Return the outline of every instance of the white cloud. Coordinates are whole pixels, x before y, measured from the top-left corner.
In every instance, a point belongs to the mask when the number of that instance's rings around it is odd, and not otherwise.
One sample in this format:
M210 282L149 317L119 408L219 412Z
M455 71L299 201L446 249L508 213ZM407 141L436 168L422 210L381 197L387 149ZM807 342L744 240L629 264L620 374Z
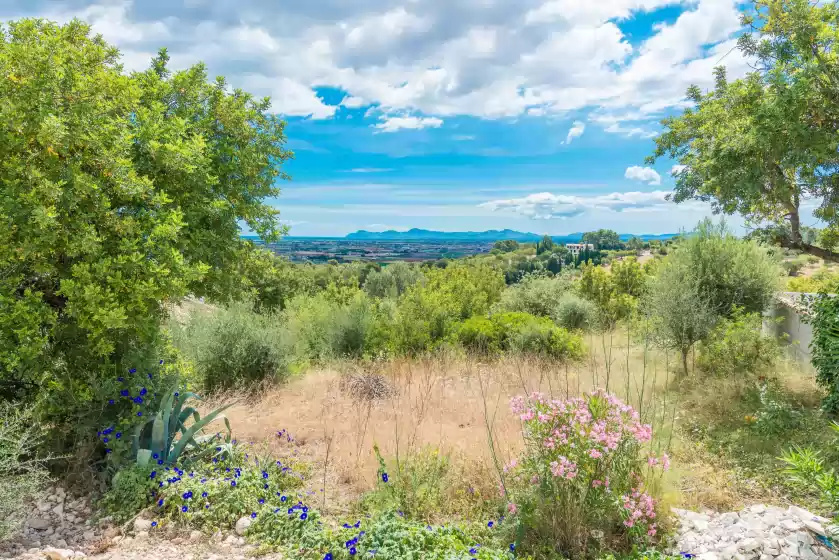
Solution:
M665 191L654 191L650 192L628 192L586 197L569 195L558 195L547 192L532 194L522 198L488 201L478 206L495 211L506 210L533 219L571 218L595 210L605 210L613 212L655 210L674 205L665 198L669 193Z
M435 117L417 117L413 116L403 117L397 117L385 116L380 123L373 126L383 132L395 132L402 129L410 129L439 128L443 123L442 119Z
M661 185L661 177L655 170L649 167L631 166L626 169L624 177L628 179L647 183L651 185Z
M657 132L636 126L622 126L617 123L613 123L604 129L606 132L620 134L627 137L651 138L656 136Z
M168 46L174 69L205 61L210 75L226 75L232 85L260 95L272 95L274 109L282 114L329 118L336 112L315 95L313 87L336 87L348 93L341 105L351 108L374 104L382 114L399 115L410 125L437 126L433 120L455 115L495 118L529 115L561 116L595 107L598 114L615 116L613 131L640 136L650 118L684 103L684 90L693 82L704 88L712 85L712 69L722 58L732 76L742 75L748 68L739 51L732 52L739 27L737 0L408 0L398 7L385 0L313 0L277 3L266 0L225 0L166 3L131 0L78 0L61 4L43 0L13 0L3 14L9 17L42 16L62 22L80 16L121 49L127 69L145 68L158 46ZM639 42L627 37L616 23L640 13L678 3L686 9L673 23L656 25L649 39ZM617 117L636 112L632 126Z
M394 170L391 168L354 168L347 171L354 173L371 173L388 172Z
M578 138L582 136L585 130L585 124L581 121L574 121L570 129L567 134L565 142L566 144L570 144L574 138Z
M673 176L680 174L683 170L687 168L687 166L683 165L675 164L677 165L673 165L669 173Z

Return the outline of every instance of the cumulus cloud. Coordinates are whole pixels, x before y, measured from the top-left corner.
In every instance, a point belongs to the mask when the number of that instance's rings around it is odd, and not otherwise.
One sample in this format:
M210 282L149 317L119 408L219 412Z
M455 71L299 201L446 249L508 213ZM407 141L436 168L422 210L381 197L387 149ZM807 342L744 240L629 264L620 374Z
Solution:
M574 138L578 138L581 137L585 130L585 124L581 121L575 121L572 125L567 134L565 142L566 144L570 144Z
M628 179L647 183L651 185L661 185L661 176L653 169L649 167L631 166L626 169L624 177Z
M685 169L688 167L684 165L675 164L677 165L673 165L670 171L671 175L675 176L679 174Z
M669 193L665 191L654 191L650 192L635 192L615 193L590 197L567 195L559 195L546 192L532 194L522 198L488 201L478 206L495 211L504 210L513 212L532 219L538 219L571 218L595 210L604 210L617 212L630 211L657 210L672 204L666 198Z
M373 126L383 132L395 132L402 129L412 129L439 128L443 123L442 119L435 117L418 117L414 116L398 117L385 116L380 123Z
M347 171L355 173L373 173L388 172L394 170L391 168L374 168L354 168Z
M738 0L597 0L412 0L396 6L386 0L313 0L279 3L268 0L197 0L175 3L152 0L76 0L60 3L49 0L5 0L2 17L42 16L63 22L78 15L120 48L127 69L143 69L159 46L168 46L174 69L205 61L210 75L226 75L233 86L242 87L257 95L272 95L274 109L281 114L331 118L336 109L315 94L315 86L337 87L347 93L343 107L377 106L384 114L423 115L425 119L462 115L484 118L516 117L526 114L562 115L596 106L604 114L639 113L636 125L615 121L638 137L644 120L684 103L684 90L693 83L705 88L713 85L712 69L723 58L732 78L747 72L747 63L734 47L739 26ZM686 8L674 22L654 25L651 37L639 42L623 34L617 22L676 3ZM428 126L436 122L413 117Z

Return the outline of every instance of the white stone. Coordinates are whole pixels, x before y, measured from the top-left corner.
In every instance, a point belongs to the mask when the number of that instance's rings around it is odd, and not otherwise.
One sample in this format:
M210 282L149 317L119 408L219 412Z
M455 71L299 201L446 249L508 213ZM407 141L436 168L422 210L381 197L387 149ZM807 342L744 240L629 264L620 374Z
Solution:
M55 507L52 510L54 514L60 517L64 514L64 502L60 503Z
M203 536L202 532L197 530L192 530L189 536L189 541L194 542L201 540Z
M744 552L751 552L761 547L762 543L761 541L755 538L749 538L745 540L740 542L738 546L738 549Z
M824 537L828 537L827 536L826 532L822 524L812 520L808 520L804 519L806 520L801 520L806 528L814 533L815 533Z
M146 531L140 531L135 534L135 540L143 540L148 538L150 534Z
M96 535L95 531L90 530L83 532L83 538L86 540L91 540L95 539Z
M151 530L152 525L152 521L140 518L134 520L134 524L133 525L135 534L143 531L147 532Z
M248 517L243 517L239 519L236 523L235 528L237 535L244 535L246 530L249 528L253 521L251 517L247 516Z

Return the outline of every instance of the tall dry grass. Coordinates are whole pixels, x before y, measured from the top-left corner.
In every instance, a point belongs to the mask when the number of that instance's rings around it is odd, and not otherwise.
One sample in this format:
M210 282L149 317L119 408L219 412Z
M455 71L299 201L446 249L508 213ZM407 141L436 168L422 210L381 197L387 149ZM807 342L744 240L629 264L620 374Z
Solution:
M634 342L626 331L587 335L588 355L579 363L567 364L519 356L508 356L496 361L481 361L448 354L424 359L399 359L371 365L345 364L309 372L282 386L266 388L261 394L230 409L227 414L240 440L270 443L278 455L294 455L315 465L310 482L313 491L323 493L322 506L328 510L347 511L359 495L375 486L378 466L372 445L399 464L430 448L448 457L454 485L485 495L495 492L503 467L521 448L521 422L509 412L509 400L515 396L539 391L554 398L568 398L600 387L608 389L639 409L645 421L660 426L672 421L673 401L666 398L668 356L654 350L647 344ZM293 434L293 441L275 436L284 429ZM668 443L660 441L655 444L661 449Z

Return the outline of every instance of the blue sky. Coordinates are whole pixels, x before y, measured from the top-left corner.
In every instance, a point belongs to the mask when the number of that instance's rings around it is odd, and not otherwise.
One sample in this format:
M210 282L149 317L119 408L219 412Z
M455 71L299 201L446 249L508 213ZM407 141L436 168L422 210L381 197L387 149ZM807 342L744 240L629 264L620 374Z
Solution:
M276 203L294 235L341 235L359 229L371 230L421 228L455 231L505 228L555 234L609 227L624 233L663 233L691 227L710 210L700 202L675 205L664 199L674 184L669 160L645 168L644 158L651 153L660 118L683 110L687 85L712 86L712 67L725 63L730 76L742 76L749 68L735 47L741 7L736 0L238 0L7 0L0 8L0 20L36 15L62 22L79 16L121 50L127 70L144 68L159 46L168 47L175 69L204 61L212 75L224 74L232 85L272 98L272 109L287 120L287 136L296 158L285 167L294 180L285 183Z

